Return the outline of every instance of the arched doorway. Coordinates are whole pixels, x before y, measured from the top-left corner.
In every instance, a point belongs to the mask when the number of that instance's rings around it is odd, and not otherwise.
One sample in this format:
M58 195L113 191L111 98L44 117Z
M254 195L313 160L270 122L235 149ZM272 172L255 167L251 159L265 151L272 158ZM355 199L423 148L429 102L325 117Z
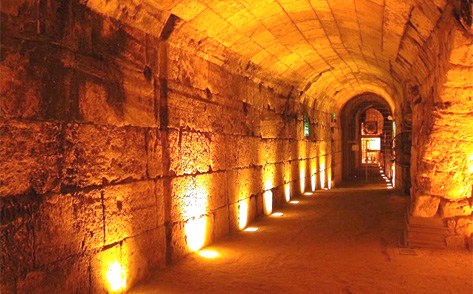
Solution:
M343 156L343 180L346 181L363 179L368 182L379 179L380 169L394 183L395 167L392 161L393 156L392 151L392 144L395 131L395 124L390 106L385 100L377 95L368 93L356 96L347 102L342 109L341 115Z

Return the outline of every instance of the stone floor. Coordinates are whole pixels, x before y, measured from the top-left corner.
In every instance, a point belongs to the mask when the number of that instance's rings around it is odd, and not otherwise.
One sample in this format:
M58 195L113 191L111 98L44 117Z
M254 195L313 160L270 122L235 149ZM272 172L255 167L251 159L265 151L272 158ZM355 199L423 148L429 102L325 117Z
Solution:
M434 250L421 249L409 250L399 248L399 236L409 199L398 195L392 190L386 190L382 184L372 186L352 185L299 198L299 204L289 204L277 211L285 213L282 217L265 217L250 225L260 229L256 232L241 232L214 244L206 249L218 252L219 256L213 259L204 258L197 254L191 255L172 267L156 272L150 279L130 290L131 294L178 293L351 293L388 293L473 294L473 257L470 251Z

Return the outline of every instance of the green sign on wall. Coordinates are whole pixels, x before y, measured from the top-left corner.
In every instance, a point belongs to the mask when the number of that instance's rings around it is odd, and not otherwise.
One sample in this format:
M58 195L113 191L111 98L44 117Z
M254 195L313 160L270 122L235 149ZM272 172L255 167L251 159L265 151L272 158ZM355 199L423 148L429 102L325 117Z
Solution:
M310 133L310 124L308 116L304 116L304 135L305 137L309 137Z

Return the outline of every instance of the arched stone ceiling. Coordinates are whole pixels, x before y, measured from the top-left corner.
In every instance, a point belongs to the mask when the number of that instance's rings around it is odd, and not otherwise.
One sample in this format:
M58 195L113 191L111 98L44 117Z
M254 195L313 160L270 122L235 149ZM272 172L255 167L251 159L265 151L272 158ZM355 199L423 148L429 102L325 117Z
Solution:
M147 19L140 10L147 10L147 15L161 19L173 14L185 21L185 25L191 27L214 40L250 61L266 72L284 79L311 97L310 105L324 99L339 105L351 97L364 91L370 91L385 97L394 109L396 97L400 95L400 82L411 78L410 66L435 27L440 17L448 4L448 0L122 0L120 4L116 4L118 11L126 7L129 11L119 13L134 13L134 17L139 20ZM100 0L88 0L87 4L93 8L110 7L110 1Z

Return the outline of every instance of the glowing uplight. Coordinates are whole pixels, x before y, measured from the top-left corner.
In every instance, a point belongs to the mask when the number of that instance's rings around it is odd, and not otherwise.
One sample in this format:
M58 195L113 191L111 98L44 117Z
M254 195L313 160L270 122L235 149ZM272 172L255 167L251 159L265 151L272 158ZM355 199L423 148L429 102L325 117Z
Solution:
M272 211L272 207L273 195L272 191L266 191L263 196L264 200L264 210L266 215L270 215Z
M243 231L248 232L254 232L258 231L258 228L254 227L251 227L247 228Z
M207 218L205 215L207 214L208 198L207 185L201 181L197 181L196 178L188 178L185 186L181 186L183 190L178 192L183 194L182 203L179 205L184 217L187 221L184 226L184 230L186 237L188 248L192 251L196 251L200 249L204 246L206 240L207 222Z
M290 188L290 184L286 184L285 187L285 198L286 202L289 202L291 198L290 191L291 193Z
M248 200L246 199L239 202L239 227L240 229L244 229L246 226L248 222Z
M325 188L325 170L323 169L321 169L320 174L320 182L321 188Z
M290 201L291 204L299 204L299 201Z
M312 191L315 191L316 189L316 176L315 174L311 176L311 187Z
M215 251L209 250L203 250L199 252L199 255L206 258L215 258L220 255L219 254L219 253Z
M300 172L300 183L301 193L303 193L305 189L305 172L306 171L302 170Z
M186 233L188 246L191 251L196 251L202 248L205 242L206 228L206 217L201 217L201 218L189 220L185 226L185 231Z
M109 269L107 273L107 279L110 285L110 289L113 291L117 291L125 288L126 286L126 273L125 271L117 261L114 262L109 265Z
M389 189L393 189L393 186L388 186L387 188Z
M280 212L276 212L274 213L270 216L279 217L283 216L283 213Z
M313 195L313 193L311 192L306 192L302 195L309 196Z

